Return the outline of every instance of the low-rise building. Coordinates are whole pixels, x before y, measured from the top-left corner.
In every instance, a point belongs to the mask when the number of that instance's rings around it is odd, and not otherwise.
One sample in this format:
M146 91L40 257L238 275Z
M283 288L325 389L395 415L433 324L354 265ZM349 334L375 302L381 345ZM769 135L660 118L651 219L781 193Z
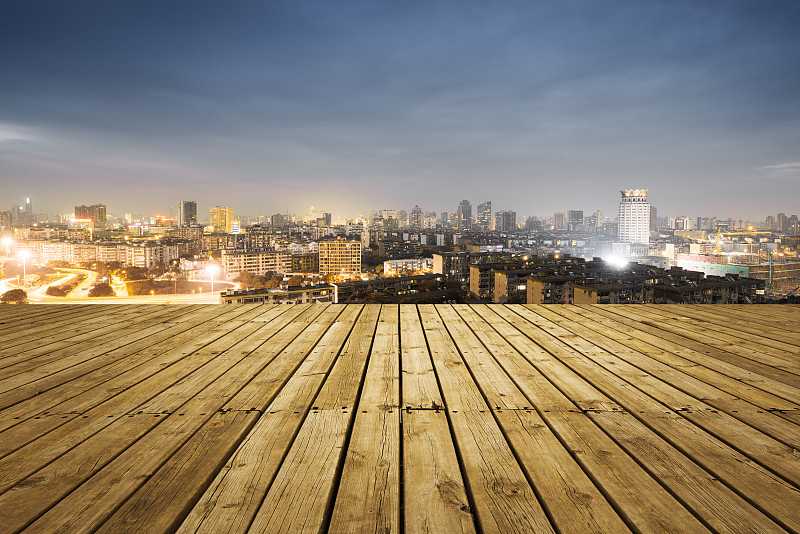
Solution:
M383 262L383 274L386 276L394 276L415 274L419 274L424 271L431 272L433 261L431 258L421 258L416 258L389 260Z
M428 281L441 282L441 276L431 275L400 276L398 277L378 278L367 280L350 281L341 283L333 283L334 291L334 303L342 303L363 298L372 293L382 293L400 298L407 294L416 293L419 285Z
M649 286L625 283L602 283L596 284L580 282L572 284L572 303L577 304L620 304L649 303L653 302L653 287Z
M221 261L223 270L227 279L231 280L237 277L241 273L246 271L254 275L262 276L268 273L287 273L292 272L292 257L289 252L283 251L249 252L230 250L222 250Z
M321 241L319 244L319 274L324 275L330 274L337 275L349 275L361 272L361 242L342 239L327 241Z
M318 253L308 253L310 254L292 255L291 259L292 263L292 272L297 273L315 273L319 272L319 257Z
M326 284L319 285L293 286L286 289L251 289L228 290L221 293L221 300L223 304L268 303L302 304L313 303L328 303L333 301L334 295L333 286Z

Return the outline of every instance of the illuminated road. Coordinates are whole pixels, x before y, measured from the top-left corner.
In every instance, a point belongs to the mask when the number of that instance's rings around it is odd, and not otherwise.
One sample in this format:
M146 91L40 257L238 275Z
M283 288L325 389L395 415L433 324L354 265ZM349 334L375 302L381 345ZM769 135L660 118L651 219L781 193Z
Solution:
M87 298L89 291L96 281L98 273L93 271L82 269L59 269L77 274L80 273L86 275L85 280L78 285L66 298Z
M99 297L93 297L88 299L84 297L59 297L47 298L35 303L46 304L160 304L220 304L219 292L214 295L207 293L198 293L196 294L141 295L135 296Z
M91 270L59 268L58 271L69 271L53 282L28 290L28 296L29 302L37 304L127 304L220 304L219 290L229 288L238 289L241 284L230 282L214 281L217 291L213 294L209 293L141 295L133 296L122 295L111 297L88 297L88 292L97 281L98 273ZM57 297L46 295L47 287L65 284L81 273L86 275L86 279L82 282L65 297ZM17 276L0 280L0 293L16 288ZM115 291L120 292L125 291L125 286L119 287L119 284L114 284ZM197 282L210 283L212 280L197 280Z
M59 273L63 276L54 281L36 288L28 292L28 300L36 302L51 299L56 299L59 297L52 297L46 294L47 289L52 286L57 286L63 284L77 276L75 273Z
M15 284L17 280L17 276L4 279L0 280L0 294L5 293L5 292L16 288ZM14 284L11 283L14 282Z
M213 295L209 293L179 294L165 294L87 298L89 287L84 290L78 290L88 284L83 283L66 297L50 297L44 294L46 287L34 292L37 298L30 298L34 303L41 304L147 304L220 304L219 287L238 289L240 284L232 282L226 282L214 281L217 290ZM68 269L72 271L81 272L94 275L92 280L96 279L98 273L79 269ZM195 280L199 282L210 283L210 280Z

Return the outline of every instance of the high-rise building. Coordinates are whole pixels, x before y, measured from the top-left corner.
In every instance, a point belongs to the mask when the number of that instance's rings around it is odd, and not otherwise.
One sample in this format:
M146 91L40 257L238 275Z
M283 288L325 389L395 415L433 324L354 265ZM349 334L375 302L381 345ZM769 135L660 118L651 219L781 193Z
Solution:
M778 213L776 220L776 229L780 232L786 232L788 229L788 218L785 213L781 212L782 213Z
M800 230L798 222L798 216L793 214L788 218L787 231L789 235L793 236L797 236Z
M657 218L657 210L654 206L650 206L650 226L649 226L651 231L655 231L658 229Z
M271 226L277 228L282 228L288 225L288 219L286 215L280 214L275 214L270 217Z
M410 213L409 220L409 225L412 229L417 230L421 229L423 225L423 212L421 208L416 204L412 209Z
M771 230L775 229L775 218L771 215L766 217L765 224L765 230L771 231Z
M570 231L580 231L583 226L583 210L567 210L567 229Z
M197 216L197 201L179 201L178 218L178 222L179 226L184 226L195 225L198 223Z
M467 200L463 200L458 204L456 219L457 217L457 230L462 231L468 231L472 229L472 211L470 202Z
M618 218L618 228L619 240L626 243L649 244L650 212L650 206L646 197L648 189L635 189L633 190L621 190L622 199L619 205Z
M407 211L405 210L400 210L399 209L397 218L399 227L404 227L408 226L408 222L409 216Z
M319 270L320 274L347 275L356 274L361 272L361 241L350 241L343 239L337 239L332 241L321 241L319 244Z
M516 228L516 212L512 211L504 210L495 213L495 230L499 232L513 232Z
M95 227L103 227L106 222L106 206L102 204L96 204L98 205L93 205L85 206L87 205L76 206L74 215L76 219L90 219Z
M30 224L30 223L34 222L33 219L35 218L34 215L32 208L32 203L30 197L26 198L25 207L25 213L26 223Z
M566 215L564 212L554 212L553 227L554 230L565 230L567 222Z
M476 222L477 230L484 232L491 230L492 222L492 201L485 201L478 205L477 212L477 220Z
M22 213L20 205L12 205L10 211L10 217L11 225L18 225L22 223Z
M210 208L210 218L209 223L217 232L232 233L233 230L234 214L233 208L227 207L214 206Z

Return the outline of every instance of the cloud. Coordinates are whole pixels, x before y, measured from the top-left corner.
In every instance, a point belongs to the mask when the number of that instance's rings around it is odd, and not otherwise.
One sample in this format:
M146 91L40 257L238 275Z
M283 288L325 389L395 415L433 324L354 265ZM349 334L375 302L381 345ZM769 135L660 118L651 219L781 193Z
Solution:
M790 163L786 163L775 165L760 167L760 169L767 170L774 173L779 173L783 174L787 173L800 172L800 162L794 162Z

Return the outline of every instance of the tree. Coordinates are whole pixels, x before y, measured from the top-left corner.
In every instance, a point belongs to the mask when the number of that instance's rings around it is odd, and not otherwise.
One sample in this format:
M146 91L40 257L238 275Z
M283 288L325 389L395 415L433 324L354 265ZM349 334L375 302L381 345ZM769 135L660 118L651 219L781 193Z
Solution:
M87 295L90 297L111 297L116 296L114 291L110 284L106 283L102 283L94 285Z
M139 267L127 267L123 269L122 278L126 281L140 280L148 278L148 273L147 269Z
M428 279L421 282L418 287L418 290L423 292L434 291L438 288L438 284L436 280L432 279Z
M51 285L46 289L46 295L50 296L61 297L65 297L67 294L67 292L59 286Z
M298 275L294 275L288 280L287 285L291 287L301 285L303 281L303 277L302 277Z
M22 303L27 302L27 294L24 290L20 289L12 289L0 295L0 302L5 303Z

